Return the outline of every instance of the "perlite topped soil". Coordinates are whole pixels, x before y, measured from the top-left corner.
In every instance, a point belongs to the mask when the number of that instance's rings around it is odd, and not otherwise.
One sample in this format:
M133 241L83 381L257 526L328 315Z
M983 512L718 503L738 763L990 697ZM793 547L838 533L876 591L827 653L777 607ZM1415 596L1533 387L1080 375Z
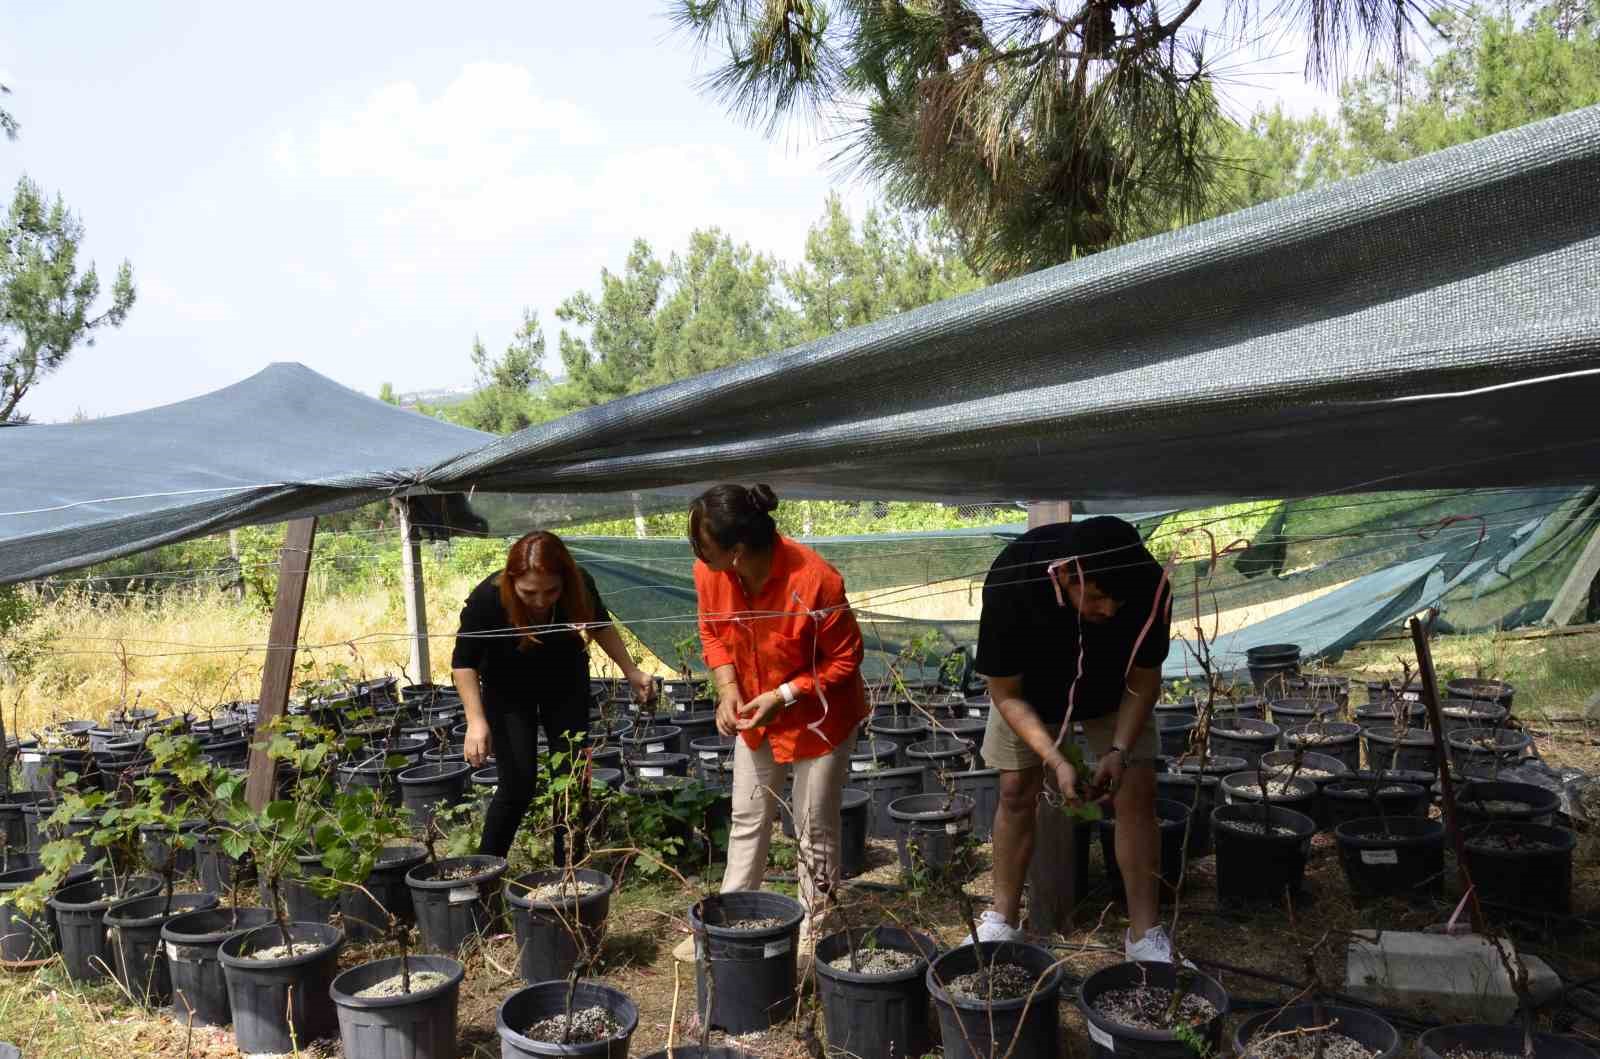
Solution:
M1168 1032L1175 1026L1193 1026L1206 1023L1218 1016L1216 1006L1203 997L1191 993L1183 996L1178 1005L1175 1018L1170 1017L1174 991L1166 987L1144 985L1108 990L1095 999L1094 1008L1104 1018L1120 1026L1152 1032Z

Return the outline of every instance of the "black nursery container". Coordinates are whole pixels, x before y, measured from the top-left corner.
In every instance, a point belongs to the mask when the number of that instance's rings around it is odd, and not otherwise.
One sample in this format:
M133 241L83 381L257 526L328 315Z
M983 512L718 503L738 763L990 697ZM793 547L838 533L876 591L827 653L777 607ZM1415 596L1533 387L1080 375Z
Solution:
M411 869L406 876L415 911L423 948L429 952L454 956L469 939L493 933L501 914L501 880L508 866L504 858L485 855L474 855L421 864ZM464 867L471 872L459 878L442 878Z
M1427 789L1416 784L1383 780L1377 783L1361 779L1343 779L1324 786L1321 792L1321 804L1329 827L1334 828L1354 820L1384 816L1425 817L1432 798Z
M1481 901L1487 905L1537 918L1548 913L1565 914L1570 913L1574 854L1577 835L1568 829L1530 823L1505 822L1482 825L1465 835L1466 864Z
M1560 806L1560 797L1555 791L1531 784L1488 780L1460 782L1454 788L1457 815L1462 827L1469 830L1490 823L1513 822L1551 825Z
M971 833L972 800L965 796L940 793L914 795L897 799L889 804L889 813L897 825L896 843L902 875L924 874L930 876L945 876L955 867L963 844Z
M524 981L530 984L567 978L573 968L587 955L591 960L596 956L615 884L610 874L590 869L574 869L572 876L576 881L601 887L596 893L541 900L533 899L531 891L540 887L561 882L568 874L559 868L525 874L506 885L506 899L510 907L519 950L519 965Z
M898 799L921 794L924 780L923 770L919 765L851 773L848 785L868 792L871 798L869 809L869 834L871 838L894 839L898 836L898 826L889 812L889 805Z
M1059 994L1063 973L1050 950L1020 942L986 942L954 949L937 956L928 967L926 982L940 1024L945 1059L989 1059L1004 1055L1037 1057L1056 1056L1059 1045ZM950 996L945 984L979 969L980 958L984 967L998 962L1020 965L1036 980L1034 995L1001 1000L969 999Z
M457 1059L457 1015L460 984L464 976L464 966L451 958L433 955L416 955L402 960L398 957L366 963L336 975L329 988L336 1010L344 1059ZM445 981L429 988L393 996L363 997L357 995L363 990L400 974L403 966L410 973L431 972L445 975Z
M871 799L867 792L847 787L841 792L840 873L842 878L853 878L866 870L867 840Z
M690 925L697 938L696 987L699 1018L734 1035L763 1031L791 1016L798 984L796 942L805 910L799 902L782 894L760 891L735 891L706 896L690 908ZM764 930L732 930L722 924L752 918L779 918L780 924ZM707 970L714 985L708 998Z
M180 915L215 908L219 898L209 893L173 894L170 904L164 893L115 903L104 915L112 950L112 975L138 1002L147 1006L166 1005L172 998L172 984L168 959L161 940L162 929L166 923Z
M1354 895L1358 897L1392 896L1414 898L1436 897L1442 895L1444 863L1444 827L1441 822L1412 816L1358 819L1339 825L1335 832L1342 867Z
M911 744L927 739L931 733L931 727L928 721L919 714L904 713L875 716L868 722L867 730L871 739L891 742L896 746L894 763L898 768L911 764L905 752Z
M1252 1059L1248 1044L1259 1035L1323 1026L1332 1023L1334 1031L1350 1038L1375 1054L1373 1059L1395 1059L1401 1053L1401 1038L1392 1025L1378 1015L1366 1010L1329 1005L1318 1008L1310 1003L1260 1012L1243 1021L1235 1030L1233 1036L1234 1054L1242 1059Z
M113 961L104 918L107 909L121 900L153 894L161 889L161 881L155 877L137 876L126 882L120 894L111 879L89 879L58 890L47 902L55 915L59 934L60 952L69 977L78 982L90 982L104 978Z
M574 1011L598 1006L608 1012L619 1025L618 1035L606 1041L565 1045L535 1041L525 1036L522 1031L539 1021L563 1014L566 1008L568 986L566 982L547 982L526 986L507 997L497 1011L496 1028L502 1044L501 1059L541 1059L545 1057L572 1059L627 1059L632 1035L636 1031L639 1017L636 1005L622 992L595 982L579 981L574 988L572 1003Z
M1421 1059L1442 1059L1462 1049L1482 1054L1523 1055L1524 1034L1520 1027L1509 1025L1458 1024L1427 1030L1418 1040L1417 1051ZM1600 1054L1577 1039L1536 1032L1533 1036L1534 1059L1600 1059Z
M931 937L888 926L836 933L818 942L815 951L817 989L823 1010L827 1041L836 1054L894 1059L920 1059L932 1047L926 972L929 961L938 954L938 947ZM848 954L854 937L857 950L893 950L918 957L913 966L887 974L866 974L832 966L832 961Z
M249 953L281 945L280 928L275 924L231 935L218 948L227 983L236 1043L241 1053L288 1053L299 1043L335 1035L339 1023L330 991L345 938L338 928L325 924L291 923L287 928L296 954L266 961L246 958Z
M197 876L202 889L218 895L226 895L236 883L254 872L247 853L239 860L230 857L222 846L223 834L202 832L197 835L195 855Z
M1130 1056L1136 1059L1193 1059L1195 1052L1190 1043L1169 1031L1143 1030L1114 1023L1101 1014L1093 1005L1107 991L1144 985L1173 989L1179 982L1177 970L1172 963L1128 962L1114 965L1092 974L1083 982L1079 992L1079 1007L1085 1019L1091 1040L1090 1055L1093 1059L1110 1059L1115 1056ZM1207 1049L1203 1054L1215 1055L1219 1051L1222 1024L1229 1007L1229 996L1216 981L1202 974L1190 972L1188 991L1207 1000L1217 1009L1217 1016L1193 1031Z
M1295 895L1300 893L1312 836L1316 830L1316 821L1303 813L1258 803L1241 803L1218 806L1212 813L1212 826L1218 897L1225 900L1281 900L1285 892ZM1268 834L1253 834L1228 825L1233 822L1266 826ZM1286 834L1270 833L1280 828L1288 830Z
M971 819L974 837L980 842L990 842L1000 797L999 780L1000 773L998 769L982 769L974 771L956 773L946 777L950 783L952 791L972 799L974 806Z
M947 735L939 735L909 745L906 749L907 764L921 765L924 770L923 791L931 794L945 790L940 778L942 774L971 771L973 745L969 740Z
M1446 737L1451 763L1459 775L1473 779L1496 779L1500 771L1515 766L1531 742L1531 738L1526 732L1510 729L1462 729L1449 733Z
M46 959L56 949L55 935L47 908L31 914L24 912L8 901L0 901L0 961L10 964ZM44 872L42 866L26 866L0 873L0 899L31 882Z
M221 944L231 934L258 928L272 922L271 913L265 908L216 909L192 912L171 919L163 925L160 935L167 957L172 986L172 1013L180 1025L225 1026L232 1021L226 978L217 954Z
M1239 717L1226 719L1218 718L1211 727L1209 738L1209 748L1214 754L1241 759L1245 762L1244 768L1255 768L1259 761L1261 754L1273 750L1281 733L1280 727L1269 722Z
M363 884L364 890L351 887L341 887L338 904L347 938L354 942L368 942L380 940L385 935L390 913L406 925L415 925L416 917L412 896L406 881L407 872L426 861L427 850L419 845L398 845L385 848Z
M1293 727L1285 730L1282 740L1285 749L1301 749L1339 760L1351 772L1361 768L1361 729L1358 724L1347 722L1324 722Z
M401 771L396 778L399 785L403 807L410 812L414 827L427 833L436 812L442 807L449 807L459 804L464 798L471 767L463 760L421 764Z
M1397 728L1391 724L1362 729L1369 768L1406 770L1436 773L1438 769L1438 756L1431 730L1417 728Z

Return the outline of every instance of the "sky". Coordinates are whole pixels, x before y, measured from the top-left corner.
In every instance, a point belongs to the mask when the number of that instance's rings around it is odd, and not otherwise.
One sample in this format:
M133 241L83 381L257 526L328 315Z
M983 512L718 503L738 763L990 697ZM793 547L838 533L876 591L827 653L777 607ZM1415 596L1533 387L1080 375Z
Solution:
M282 2L272 5L11 0L0 19L0 81L13 89L5 104L22 124L20 141L0 144L0 178L7 197L22 173L63 198L88 229L83 256L96 262L106 289L121 259L133 262L139 300L122 329L104 329L22 403L37 423L116 414L180 400L239 381L275 361L295 361L373 396L386 381L402 392L468 385L472 337L503 349L526 306L540 313L555 361L555 305L578 289L595 287L602 266L620 270L634 237L647 238L663 259L696 228L717 225L759 250L795 261L830 189L858 216L875 198L872 186L849 182L829 165L830 146L809 130L787 128L774 139L738 123L696 87L707 62L668 22L666 0L617 0L607 5L552 2ZM1332 106L1332 94L1304 81L1301 40L1274 30L1258 41L1229 47L1227 105L1238 116L1278 99L1294 114Z

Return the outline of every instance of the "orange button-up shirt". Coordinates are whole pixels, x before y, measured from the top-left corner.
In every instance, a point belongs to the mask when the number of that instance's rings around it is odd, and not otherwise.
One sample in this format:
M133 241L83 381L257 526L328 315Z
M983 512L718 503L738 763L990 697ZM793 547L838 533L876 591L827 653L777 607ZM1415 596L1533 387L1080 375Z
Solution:
M866 689L860 671L864 650L859 626L847 602L843 577L814 550L780 536L776 537L769 578L755 598L748 597L736 572L712 572L703 562L695 561L694 573L704 660L711 669L733 664L741 696L747 703L787 682L797 697L795 704L780 712L772 724L740 733L751 749L767 738L775 761L786 763L824 756L849 738L868 710Z

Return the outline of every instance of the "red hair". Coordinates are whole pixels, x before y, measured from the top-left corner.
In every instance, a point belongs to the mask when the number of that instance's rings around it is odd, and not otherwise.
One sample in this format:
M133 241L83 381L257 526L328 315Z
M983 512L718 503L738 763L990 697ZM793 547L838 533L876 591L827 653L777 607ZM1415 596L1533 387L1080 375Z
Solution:
M557 603L564 605L566 621L582 625L594 619L594 606L580 569L560 538L549 531L536 531L523 536L511 546L499 585L500 600L513 628L526 629L534 625L533 616L514 589L514 582L531 571L561 579L561 590ZM518 640L519 650L525 650L540 640L530 631Z

